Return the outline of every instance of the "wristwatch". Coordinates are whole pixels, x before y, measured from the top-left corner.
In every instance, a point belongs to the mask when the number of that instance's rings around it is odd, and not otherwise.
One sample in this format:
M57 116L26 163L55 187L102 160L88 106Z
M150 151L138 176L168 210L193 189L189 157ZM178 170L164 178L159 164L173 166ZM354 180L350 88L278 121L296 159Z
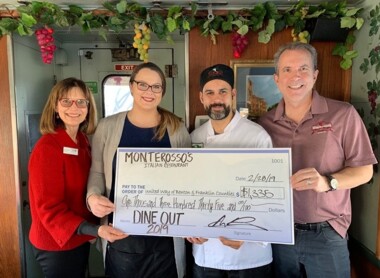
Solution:
M326 176L327 178L330 189L327 191L333 191L337 190L338 186L338 180L333 177L334 176L328 175Z

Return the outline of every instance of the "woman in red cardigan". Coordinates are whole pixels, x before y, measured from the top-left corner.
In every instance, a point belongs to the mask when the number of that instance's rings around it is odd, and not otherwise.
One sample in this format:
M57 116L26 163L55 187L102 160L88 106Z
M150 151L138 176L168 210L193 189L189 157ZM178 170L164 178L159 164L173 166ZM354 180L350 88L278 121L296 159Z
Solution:
M43 111L40 123L40 131L42 136L36 144L31 155L29 163L29 193L32 221L29 237L33 247L36 259L41 266L45 277L85 277L87 266L90 246L89 241L98 235L111 241L126 237L122 232L109 226L97 226L98 220L87 208L85 201L87 179L91 163L91 156L90 145L86 135L94 133L96 125L96 107L93 97L83 81L73 78L68 78L59 82L53 87Z

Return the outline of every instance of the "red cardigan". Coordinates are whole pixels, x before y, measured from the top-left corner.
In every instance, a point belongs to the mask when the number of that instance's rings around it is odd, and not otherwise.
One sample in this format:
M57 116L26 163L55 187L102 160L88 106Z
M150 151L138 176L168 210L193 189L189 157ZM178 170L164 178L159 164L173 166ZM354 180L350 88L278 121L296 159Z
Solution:
M98 220L88 210L86 206L85 199L87 188L87 182L89 171L91 164L91 157L90 146L87 138L83 133L78 132L77 139L78 143L76 144L63 129L58 129L56 134L51 134L43 135L36 144L30 157L29 164L29 196L32 220L29 236L31 242L36 248L49 251L71 250L94 238L90 236L78 235L76 231L81 222L86 220L95 224Z

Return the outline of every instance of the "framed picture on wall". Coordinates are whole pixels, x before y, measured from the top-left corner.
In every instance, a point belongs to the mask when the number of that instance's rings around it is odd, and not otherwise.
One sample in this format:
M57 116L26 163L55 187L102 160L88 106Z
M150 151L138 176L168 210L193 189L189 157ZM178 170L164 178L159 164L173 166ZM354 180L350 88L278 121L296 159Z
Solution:
M199 127L209 120L209 119L208 115L197 115L195 119L195 123L194 124L195 128L198 128Z
M234 70L235 78L235 86L237 93L235 107L238 111L242 108L249 108L249 116L256 118L277 105L280 100L281 100L282 96L275 83L272 75L275 73L274 64L272 60L230 60L230 67Z

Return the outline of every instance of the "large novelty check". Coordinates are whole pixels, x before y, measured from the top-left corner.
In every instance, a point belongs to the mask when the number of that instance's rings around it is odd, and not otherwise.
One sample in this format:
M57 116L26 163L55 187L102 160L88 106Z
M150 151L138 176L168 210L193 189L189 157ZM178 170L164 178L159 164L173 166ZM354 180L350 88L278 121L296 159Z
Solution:
M130 234L143 235L216 238L222 236L231 239L288 244L294 244L293 229L293 213L292 192L289 180L291 173L291 154L290 149L171 149L119 148L117 154L115 189L115 202L116 208L113 221L114 226Z

